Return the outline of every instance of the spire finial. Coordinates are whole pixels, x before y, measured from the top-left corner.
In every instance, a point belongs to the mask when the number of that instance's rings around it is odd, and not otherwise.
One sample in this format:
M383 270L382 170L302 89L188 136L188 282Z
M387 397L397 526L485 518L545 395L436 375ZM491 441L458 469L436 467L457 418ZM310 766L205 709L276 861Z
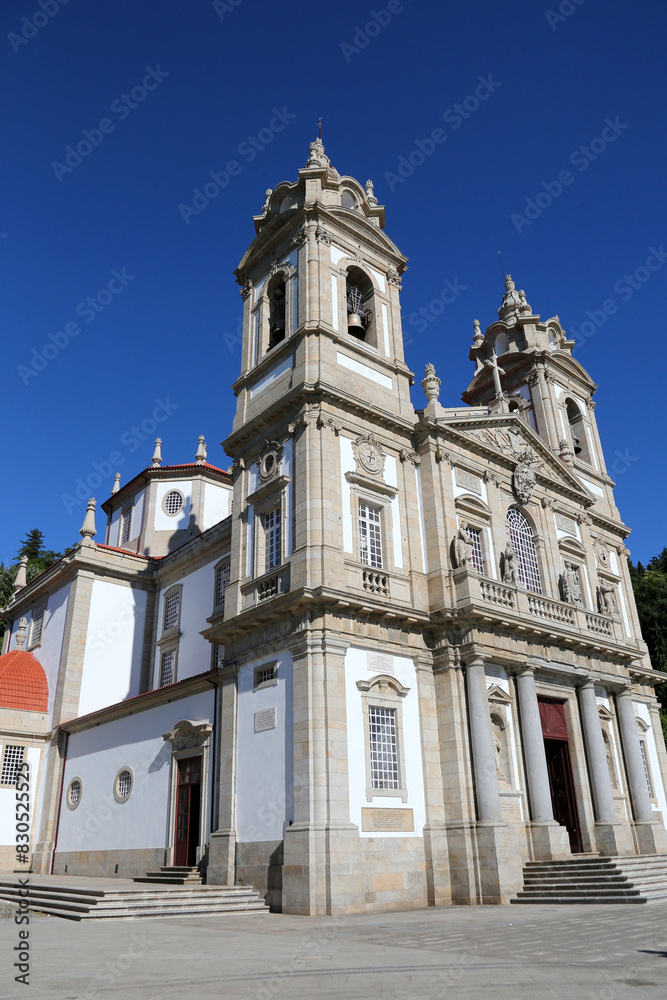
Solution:
M320 117L317 122L318 128L318 136L321 143L322 140L322 118Z
M16 650L23 651L26 639L28 621L25 616L20 619L16 635Z
M366 182L365 187L366 195L368 203L372 206L377 206L378 200L374 193L374 186L372 180L368 179Z
M425 377L421 383L429 403L439 400L441 381L437 376L435 366L430 363L425 366Z
M198 441L198 445L195 457L196 464L202 464L206 462L207 456L207 450L204 435L199 435Z
M111 491L112 495L118 492L120 488L121 473L119 472L115 474L115 479L113 487Z
M96 535L95 515L96 499L90 498L87 505L87 508L83 523L79 533L81 534L85 543L92 544L92 538Z
M27 585L27 577L26 573L28 560L28 555L23 555L21 557L19 566L13 587L13 593L16 594Z
M162 440L159 436L155 440L155 447L154 452L152 458L152 463L153 467L160 467L162 460L162 454L161 450Z

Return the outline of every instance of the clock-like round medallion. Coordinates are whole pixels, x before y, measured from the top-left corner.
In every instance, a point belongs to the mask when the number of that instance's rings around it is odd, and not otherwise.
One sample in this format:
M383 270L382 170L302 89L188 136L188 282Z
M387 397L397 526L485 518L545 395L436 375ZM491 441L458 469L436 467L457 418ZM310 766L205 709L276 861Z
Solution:
M372 474L376 474L380 472L383 466L383 457L378 448L370 442L363 442L359 445L358 452L358 460L362 467L368 472Z

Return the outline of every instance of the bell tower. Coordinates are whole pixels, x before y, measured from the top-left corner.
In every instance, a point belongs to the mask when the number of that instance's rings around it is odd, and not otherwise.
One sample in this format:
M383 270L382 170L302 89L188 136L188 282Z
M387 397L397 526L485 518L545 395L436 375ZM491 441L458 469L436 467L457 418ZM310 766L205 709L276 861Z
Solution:
M564 463L572 468L593 494L615 508L594 413L595 403L592 398L597 387L587 372L573 356L574 341L568 339L557 315L543 322L527 302L525 292L517 289L510 274L505 278L505 293L498 312L499 318L482 334L479 322L474 320L474 336L469 356L476 366L475 376L461 398L471 405L488 405L492 411L518 413Z

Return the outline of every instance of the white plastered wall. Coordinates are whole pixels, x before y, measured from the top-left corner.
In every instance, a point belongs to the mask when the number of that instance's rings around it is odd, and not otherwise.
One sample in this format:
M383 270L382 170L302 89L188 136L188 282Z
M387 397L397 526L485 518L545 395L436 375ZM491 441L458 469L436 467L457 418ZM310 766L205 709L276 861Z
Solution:
M160 590L157 638L162 636L164 612L164 595L176 584L181 584L180 635L178 642L177 672L175 680L181 680L205 672L211 668L211 643L199 634L207 627L206 619L213 611L215 576L214 567L219 559L214 562L210 562L177 581L171 583ZM154 687L158 687L159 679L160 647L157 646L154 664Z
M189 524L191 508L192 481L174 480L176 481L161 481L156 484L156 498L154 522L155 531L174 531L187 528ZM184 500L183 506L177 515L171 516L165 513L162 506L164 498L171 490L177 490L183 494Z
M521 792L518 749L516 739L516 727L517 721L514 709L514 704L504 704L503 708L507 722L507 736L510 761L512 790L509 794ZM494 686L499 687L508 696L512 696L508 675L504 668L495 664L486 664L485 669L485 675L487 690ZM521 820L525 820L525 816L523 795L517 795Z
M118 719L70 736L68 741L56 852L145 849L167 847L169 842L168 818L171 783L171 746L161 736L181 720L213 723L214 689ZM116 774L127 765L134 772L134 785L129 798L123 803L116 802L113 792ZM82 780L82 793L79 806L71 811L64 800L69 784L75 776Z
M113 583L109 581L96 579L93 583L78 711L81 716L139 694L147 596L145 591Z
M239 842L274 841L283 839L285 827L293 819L292 678L292 658L288 651L283 651L245 665L239 670L238 683L237 750L237 838ZM278 683L253 690L255 667L274 662L278 665ZM275 707L275 728L255 732L255 714Z
M648 754L651 778L655 798L657 804L653 804L653 810L662 813L663 824L667 827L667 802L663 777L661 772L656 743L656 737L647 705L643 703L633 702L635 716L649 727L641 737L645 743ZM659 733L657 738L661 739L663 734Z
M407 801L403 802L400 796L377 796L370 803L366 797L366 760L363 703L361 693L357 687L357 680L370 680L379 670L368 669L367 649L351 647L346 652L345 665L350 815L351 822L359 827L359 836L364 838L378 836L393 838L416 837L422 836L425 817L424 781L422 765L421 738L416 671L412 659L381 653L393 662L393 676L405 687L409 688L408 694L401 700L402 730L401 734L405 767L404 786L407 790ZM414 833L384 831L380 834L362 831L361 808L413 809ZM372 653L381 652L376 649L368 649Z
M204 487L204 510L202 530L206 530L224 519L229 515L230 511L231 490L213 483L205 482Z
M12 846L17 843L16 836L16 787L1 787L0 792L0 846ZM37 840L36 805L36 792L41 751L40 747L29 747L25 756L29 765L30 787L29 799L30 815L29 825L30 825L31 844L33 848ZM0 762L3 756L5 744L14 745L23 744L21 738L17 736L16 740L6 738L0 745Z
M49 722L50 724L57 684L66 618L70 585L66 585L48 597L46 611L43 624L42 639L40 645L29 650L41 664L45 672L49 689ZM13 622L11 638L8 651L16 648L16 636L19 620ZM30 633L32 611L25 616L28 620L28 637Z

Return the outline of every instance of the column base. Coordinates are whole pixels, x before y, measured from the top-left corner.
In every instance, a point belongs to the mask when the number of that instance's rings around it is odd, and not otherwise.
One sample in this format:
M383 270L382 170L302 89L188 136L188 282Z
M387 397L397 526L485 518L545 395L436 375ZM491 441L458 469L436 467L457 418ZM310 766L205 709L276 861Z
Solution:
M571 857L571 850L567 828L554 821L527 823L527 833L533 861L545 861L566 859Z
M206 880L207 884L216 885L230 886L235 884L235 870L236 834L235 830L217 830L212 833L209 847Z
M504 824L477 823L475 833L476 839L480 897L479 902L483 904L506 904L523 887L523 876L521 860L517 848L516 830Z
M452 883L450 875L448 841L445 823L433 823L424 825L423 831L428 902L429 906L448 906L452 904Z
M628 825L624 823L595 822L593 830L593 835L596 849L601 855L610 857L621 856L627 856L635 853L632 837Z
M359 907L362 869L358 843L358 827L353 824L327 825L295 823L285 830L282 894L282 912L301 915L334 915L348 913L352 907Z
M667 854L667 832L663 826L657 822L648 820L650 821L635 821L632 825L632 830L635 847L637 854L642 855L646 855Z
M37 844L31 856L31 868L34 873L45 874L50 874L52 865L55 846L54 842L42 842Z

